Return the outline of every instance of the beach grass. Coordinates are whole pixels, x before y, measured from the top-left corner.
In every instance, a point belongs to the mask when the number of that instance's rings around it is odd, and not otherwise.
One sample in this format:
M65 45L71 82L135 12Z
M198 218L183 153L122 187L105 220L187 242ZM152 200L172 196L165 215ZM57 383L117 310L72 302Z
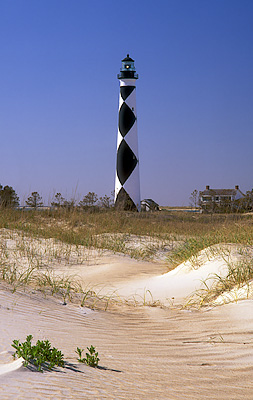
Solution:
M0 228L16 229L27 233L31 235L35 235L46 238L55 238L67 243L85 245L92 245L96 244L95 236L106 233L120 233L140 235L155 236L161 238L168 236L177 239L183 238L185 239L194 238L207 237L215 243L219 240L246 243L253 240L253 216L240 214L200 214L181 212L174 212L164 211L149 213L116 212L114 209L93 211L83 211L79 209L67 210L68 209L25 210L1 209L0 216Z
M224 277L217 275L219 274L210 275L209 278L204 281L203 280L204 288L196 291L193 295L188 298L184 305L184 308L197 308L213 306L232 302L236 302L240 299L245 299L252 298L252 291L250 283L253 281L253 264L252 259L245 259L245 261L234 264L228 264L228 274ZM210 280L212 284L209 284Z

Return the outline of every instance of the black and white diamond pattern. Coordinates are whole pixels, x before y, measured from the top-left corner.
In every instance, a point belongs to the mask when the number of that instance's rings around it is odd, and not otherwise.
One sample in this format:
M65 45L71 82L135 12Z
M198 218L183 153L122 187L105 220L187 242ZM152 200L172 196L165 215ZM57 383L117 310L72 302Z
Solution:
M137 162L137 159L135 155L131 149L128 145L125 140L122 140L119 146L117 154L117 174L120 182L122 186L123 186L133 171L136 166Z
M117 152L116 174L115 191L115 206L122 209L129 210L140 210L140 192L139 173L138 150L136 107L136 96L135 79L121 79L120 84L119 119L118 129Z
M135 88L135 86L121 86L120 89L120 94L123 100L125 101L126 99L132 92Z
M129 131L131 129L135 122L136 118L133 112L125 102L123 102L119 111L119 130L122 136L124 137Z

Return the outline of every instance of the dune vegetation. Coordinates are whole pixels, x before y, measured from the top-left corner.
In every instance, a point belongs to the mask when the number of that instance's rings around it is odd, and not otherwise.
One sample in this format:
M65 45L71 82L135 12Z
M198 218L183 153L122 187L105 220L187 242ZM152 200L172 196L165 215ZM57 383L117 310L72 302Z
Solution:
M92 208L85 210L77 208L68 209L64 208L37 210L22 210L3 208L0 213L0 228L1 232L0 251L0 280L12 286L13 290L21 286L32 286L53 294L60 294L65 299L72 299L75 293L79 293L82 305L95 296L97 301L99 296L92 290L84 290L68 276L54 276L53 271L45 268L50 263L56 263L63 260L67 263L77 263L88 262L100 252L107 251L126 254L133 258L157 262L162 260L156 258L159 252L163 254L163 262L167 263L168 271L185 261L196 257L200 251L214 245L221 244L236 244L240 250L247 256L247 252L253 245L253 216L242 214L200 214L180 211L174 212L167 210L151 213L142 213L118 212L112 209L105 210ZM227 279L217 277L218 283L215 289L207 286L207 292L201 295L201 303L205 304L211 298L219 296L221 292L233 287L237 284L241 286L253 279L253 271L251 258L247 257L247 261L239 266L231 266ZM104 298L99 299L107 304L109 300ZM26 261L21 268L21 259ZM38 244L43 242L44 246ZM11 246L16 247L11 250Z

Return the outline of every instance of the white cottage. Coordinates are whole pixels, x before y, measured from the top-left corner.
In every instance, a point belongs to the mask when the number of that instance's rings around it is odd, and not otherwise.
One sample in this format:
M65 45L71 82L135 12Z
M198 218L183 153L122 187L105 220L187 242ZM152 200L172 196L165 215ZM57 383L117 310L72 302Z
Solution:
M210 189L210 186L206 186L206 190L202 191L199 192L199 203L202 209L209 209L211 205L212 206L217 207L219 206L230 205L232 206L236 200L238 200L244 197L245 196L240 190L238 185L236 185L234 189Z

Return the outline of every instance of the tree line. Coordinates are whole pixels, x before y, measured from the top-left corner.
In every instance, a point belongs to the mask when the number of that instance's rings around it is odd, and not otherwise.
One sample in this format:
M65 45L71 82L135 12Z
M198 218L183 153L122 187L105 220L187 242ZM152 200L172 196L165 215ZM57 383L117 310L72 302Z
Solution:
M74 199L68 200L63 197L61 193L57 192L54 196L50 204L51 207L60 208L71 208L78 207L83 209L98 208L110 208L114 205L113 196L113 191L110 196L105 195L99 198L95 192L89 192L78 202ZM3 187L0 183L0 208L15 208L19 207L20 203L19 198L14 189L9 185ZM27 207L36 209L44 206L43 200L41 195L36 190L29 195L25 201L25 206Z

